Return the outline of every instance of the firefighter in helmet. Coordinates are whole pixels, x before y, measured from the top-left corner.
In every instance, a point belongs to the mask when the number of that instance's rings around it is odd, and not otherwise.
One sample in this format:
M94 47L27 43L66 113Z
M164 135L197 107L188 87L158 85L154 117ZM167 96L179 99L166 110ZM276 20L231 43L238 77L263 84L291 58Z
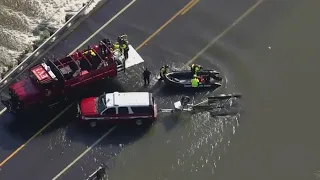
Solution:
M124 55L125 59L128 59L129 45L129 43L127 39L127 35L122 35L118 37L117 40L117 41L119 45L119 49L120 47L121 51Z
M168 71L169 66L167 65L163 66L160 68L160 79L158 80L163 80L163 79L165 75Z
M191 70L193 74L197 75L197 73L201 68L202 70L202 66L201 66L197 64L192 64L191 66Z

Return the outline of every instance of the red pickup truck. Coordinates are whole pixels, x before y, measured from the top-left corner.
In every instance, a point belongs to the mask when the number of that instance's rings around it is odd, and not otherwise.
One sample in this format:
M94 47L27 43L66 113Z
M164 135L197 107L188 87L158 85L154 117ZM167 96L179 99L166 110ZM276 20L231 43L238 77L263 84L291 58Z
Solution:
M58 104L62 97L66 97L71 93L76 92L81 87L86 86L90 83L98 81L107 77L111 78L116 77L119 72L124 71L125 67L124 64L125 58L123 54L120 50L113 50L109 48L110 46L103 42L102 40L98 45L90 46L86 49L81 51L77 51L71 55L69 55L62 59L53 61L49 60L33 67L29 71L28 76L13 84L9 88L9 97L6 99L2 97L1 98L2 103L12 112L17 113L27 109L35 105L41 105L45 103L49 106L56 104Z

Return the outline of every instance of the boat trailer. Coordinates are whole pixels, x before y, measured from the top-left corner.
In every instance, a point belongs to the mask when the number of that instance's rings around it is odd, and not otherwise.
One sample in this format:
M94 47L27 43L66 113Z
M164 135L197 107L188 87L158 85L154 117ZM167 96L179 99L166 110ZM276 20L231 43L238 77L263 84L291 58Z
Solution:
M220 115L226 115L226 113L222 113L222 109L230 108L235 107L238 105L237 99L241 98L242 96L241 94L234 93L230 94L222 94L215 96L211 96L207 98L208 99L198 104L190 103L191 99L187 96L183 96L180 101L178 101L173 104L175 108L167 109L161 109L157 110L160 112L167 113L177 113L186 112L195 113L208 112L212 113L217 116Z

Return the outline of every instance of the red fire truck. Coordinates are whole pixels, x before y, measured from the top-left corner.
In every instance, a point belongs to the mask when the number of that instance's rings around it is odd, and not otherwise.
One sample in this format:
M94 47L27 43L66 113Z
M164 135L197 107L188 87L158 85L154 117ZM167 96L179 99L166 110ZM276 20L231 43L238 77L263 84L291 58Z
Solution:
M49 60L33 67L29 71L28 76L11 85L9 88L9 98L6 99L2 97L2 103L12 112L17 113L30 108L35 105L41 105L45 103L46 105L51 106L55 104L58 104L62 97L68 97L68 94L78 91L80 87L84 87L91 83L98 81L107 77L110 78L116 77L119 72L124 71L125 67L124 65L125 57L121 50L112 50L109 44L103 43L107 41L101 41L98 45L90 46L86 49L81 51L79 50L70 55L69 55L62 59L53 61Z

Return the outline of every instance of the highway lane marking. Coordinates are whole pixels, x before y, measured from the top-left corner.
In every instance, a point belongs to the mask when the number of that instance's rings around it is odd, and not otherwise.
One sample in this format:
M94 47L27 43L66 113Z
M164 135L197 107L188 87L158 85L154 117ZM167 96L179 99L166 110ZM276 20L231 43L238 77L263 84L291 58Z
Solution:
M76 158L67 166L51 180L55 180L57 179L64 173L74 164L79 160L94 147L99 143L107 136L117 127L115 126L114 126L102 136L89 147L81 154Z
M62 111L56 116L48 123L43 127L28 140L13 152L5 159L0 163L0 168L8 161L20 151L28 144L37 136L40 134L49 126L65 112L73 105L71 103L69 106Z
M180 10L173 16L168 20L158 29L144 41L136 48L138 50L139 49L152 39L161 31L166 27L175 19L186 9L195 1L193 0L192 0Z
M7 109L6 107L0 111L0 115L4 113Z
M84 41L70 53L70 55L74 53L76 50L80 48L84 45L96 35L103 29L107 26L119 16L132 5L137 1L135 0L133 0L121 10L107 22L102 26L87 39Z
M115 130L116 126L113 126L113 127L96 141L87 149L76 158L67 166L52 179L52 180L56 180L57 179L62 175L69 169L77 162L87 153L94 147L98 144L114 130ZM168 20L157 30L144 41L136 48L136 51L138 51L147 43L154 37L163 29L167 26L180 14L194 2L194 0L191 0L190 2L179 11L173 17Z
M214 44L230 31L231 29L239 23L252 12L265 0L260 0L255 3L255 4L250 7L240 16L226 29L216 37L210 41L208 45L206 46L191 59L186 63L187 66L194 62L197 58L198 58Z
M180 15L184 15L185 14L199 2L201 0L193 0L193 4L192 2L187 8L183 10L183 13L182 11Z
M204 52L213 44L222 37L228 32L237 24L248 15L255 9L264 1L260 0L252 6L246 11L238 18L237 18L235 22L220 34L215 38L202 50L193 58L188 62L185 65L191 64L198 57ZM179 14L182 14L182 12L186 12L198 2L193 0L192 0L183 8L171 18L166 22L156 31L151 35L143 42L136 48L137 51L147 43L154 37L163 29L169 25ZM59 177L64 173L82 157L89 151L88 149L73 161L56 176L53 180L55 180ZM108 134L112 132L109 131L96 141L91 148L96 145L104 139ZM207 99L203 101L196 104L196 105L200 105L207 102ZM115 129L115 125L114 127L113 131Z
M222 37L228 32L237 24L248 15L255 9L264 1L260 0L252 6L246 11L238 18L237 18L235 22L220 34L215 38L202 50L193 58L188 62L184 65L192 64L191 63L204 52L213 44ZM136 48L137 51L145 45L163 29L169 25L178 15L182 14L182 12L186 12L184 14L196 4L197 4L197 0L192 0L184 7L177 13L166 22L156 31L151 35ZM57 175L52 179L55 180L58 178L77 162L80 159L96 145L102 141L109 134L117 127L115 125L114 127L101 137L95 142L84 152L73 161ZM196 106L207 102L207 100L204 100L204 101L197 103Z
M115 19L131 6L132 4L136 2L136 0L133 0L122 9L114 16L106 23L101 27L94 33L82 43L77 47L70 53L69 54L69 55L73 54L76 50L80 48L90 40L103 29L107 26ZM6 107L0 111L0 115L4 113L7 109Z
M13 157L20 151L28 144L39 135L49 126L54 122L65 112L69 109L71 108L74 103L72 103L63 110L48 123L43 127L28 140L13 152L4 160L1 162L0 163L0 168L8 161ZM130 3L121 10L114 16L110 19L114 20L122 13L132 5L137 0L132 0ZM104 24L103 27L105 27L112 22L110 20ZM91 36L84 42L87 42L94 37L92 36ZM100 27L94 34L96 34L102 30ZM71 52L75 52L79 47L77 47ZM1 110L0 112L2 112L2 113L6 110Z
M264 0L260 0L246 10L241 16L236 19L232 25L231 25L221 33L215 38L209 42L210 43L206 46L198 53L191 59L186 63L187 66L194 62L194 61L206 51L215 43L227 33L236 25L240 22L252 12L263 2L264 2ZM206 99L194 105L195 106L197 106L205 103L209 101Z
M197 4L200 0L192 0L186 5L176 14L164 24L155 32L147 39L136 48L137 51L139 49L149 41L157 34L163 29L176 18L179 14L182 15L183 15L188 12L191 8ZM103 29L107 26L115 19L127 9L134 3L137 1L135 0L133 0L121 10L107 22L102 26L94 33L88 38L75 48L69 55L73 54L75 51L83 46L96 35ZM0 111L0 115L4 113L7 109L6 106L4 109Z
M222 37L234 27L234 25L238 23L255 9L264 1L260 0L254 5L250 8L242 15L230 26L218 36L214 39L202 50L193 58L189 61L186 65L190 64L195 60L213 44ZM148 42L170 23L180 14L194 3L194 1L195 0L191 1L183 8L164 24L155 32L136 48L137 51L144 45ZM18 152L26 145L38 135L46 128L56 120L59 117L73 105L71 104L53 119L52 122L50 121L48 126L47 125L31 138L23 145L17 149L14 153L8 157L6 161L7 161L11 158ZM94 143L92 147L93 147L97 144L102 140L110 133L115 129L115 126L105 134ZM78 48L82 46L92 38L94 36L90 36L82 45L77 47L74 51ZM75 159L74 163L70 165L71 166L64 171L66 171L67 170L80 159L83 155L79 158ZM104 28L100 28L95 34L95 35L100 31ZM88 151L88 149L82 154L86 154L90 149ZM0 167L3 166L4 163L0 163ZM120 13L119 15L119 13L115 15L118 16L122 13ZM125 12L122 8L122 12ZM110 23L109 20L107 23L111 24ZM128 9L127 5L125 8ZM132 0L135 1L137 0ZM115 19L114 17L113 20Z

